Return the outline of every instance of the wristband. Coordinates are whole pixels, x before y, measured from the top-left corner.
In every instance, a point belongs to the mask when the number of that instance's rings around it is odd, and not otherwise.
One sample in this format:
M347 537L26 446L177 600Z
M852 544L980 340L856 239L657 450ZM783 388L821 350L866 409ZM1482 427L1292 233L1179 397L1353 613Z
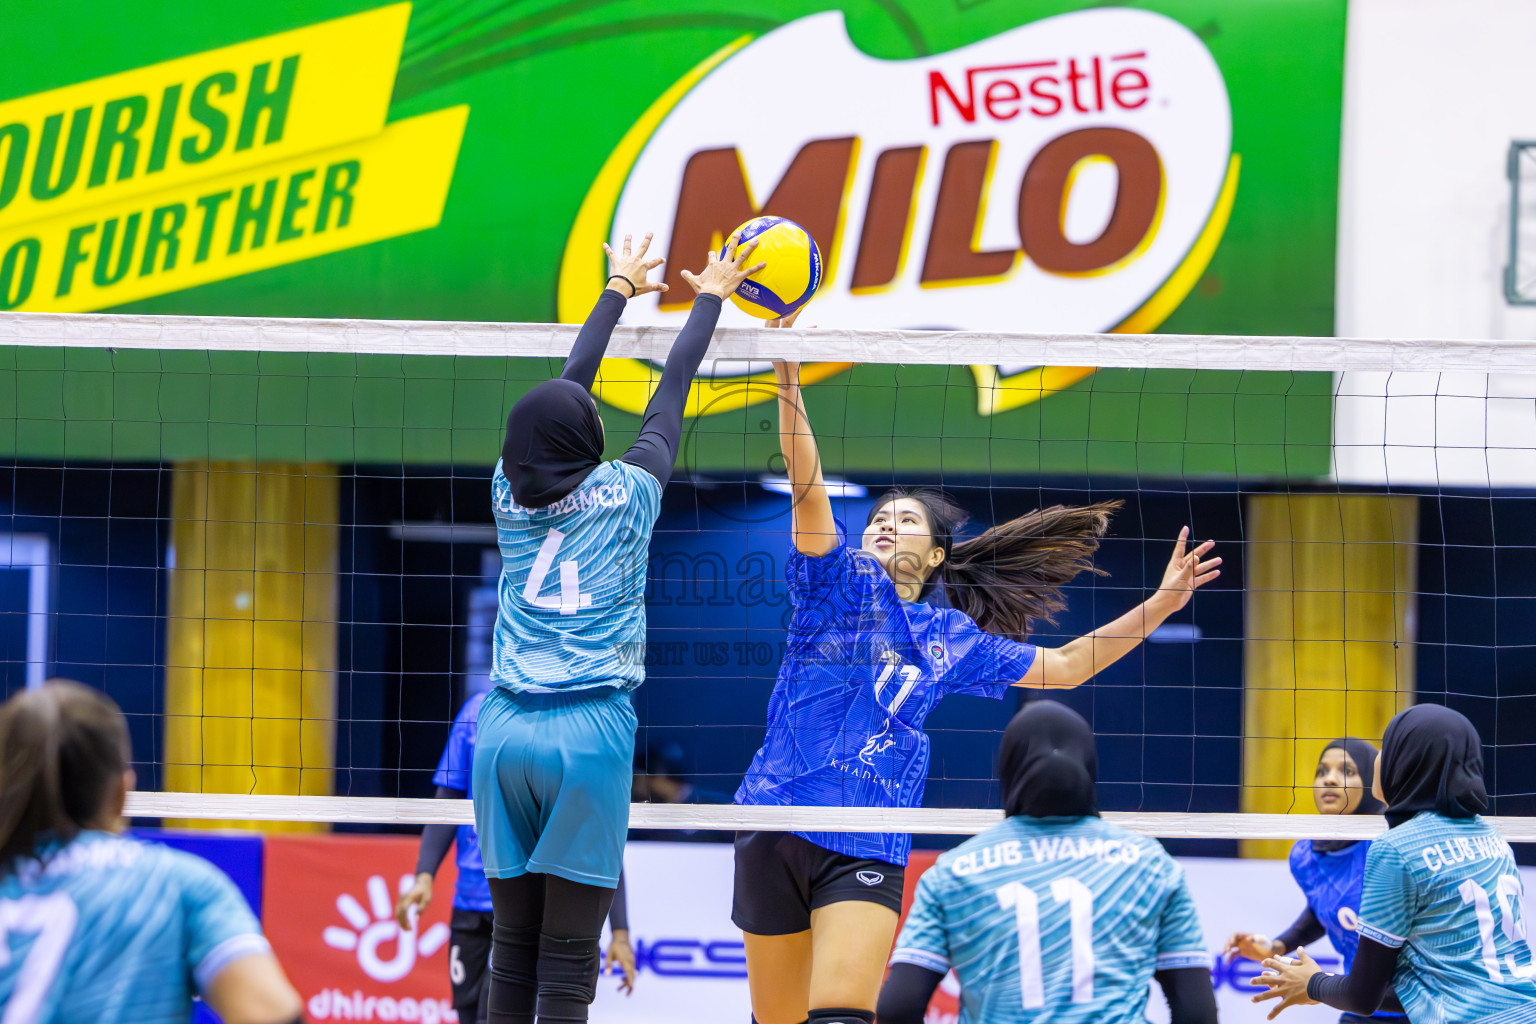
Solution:
M630 298L634 297L638 290L634 282L623 275L616 275L610 275L605 284L615 279L621 280L630 286L631 290Z

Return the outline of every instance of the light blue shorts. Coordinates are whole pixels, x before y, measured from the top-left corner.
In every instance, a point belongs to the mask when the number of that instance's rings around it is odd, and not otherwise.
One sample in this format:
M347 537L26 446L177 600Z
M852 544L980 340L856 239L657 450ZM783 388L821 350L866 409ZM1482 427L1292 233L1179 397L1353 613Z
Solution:
M486 875L496 878L515 877L528 872L558 875L571 881L614 888L619 879L628 824L637 719L627 692L606 686L563 693L517 693L498 686L487 695L479 712L472 776L476 824Z

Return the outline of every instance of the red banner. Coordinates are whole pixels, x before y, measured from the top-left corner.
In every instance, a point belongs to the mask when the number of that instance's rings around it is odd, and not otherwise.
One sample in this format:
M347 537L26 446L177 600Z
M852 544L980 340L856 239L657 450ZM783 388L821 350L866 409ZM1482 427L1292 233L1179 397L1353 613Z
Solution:
M456 1024L449 979L449 919L456 873L450 859L438 874L432 904L413 930L403 932L394 921L395 901L414 876L419 841L413 837L332 835L328 836L270 836L265 839L263 929L281 963L304 1000L309 1021L405 1022L409 1024Z

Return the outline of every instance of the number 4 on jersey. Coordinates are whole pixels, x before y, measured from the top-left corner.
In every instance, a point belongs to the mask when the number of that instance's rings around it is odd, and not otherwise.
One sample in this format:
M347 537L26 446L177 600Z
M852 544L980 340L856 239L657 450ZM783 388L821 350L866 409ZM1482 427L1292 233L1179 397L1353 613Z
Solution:
M580 593L579 566L575 560L564 560L559 563L559 595L539 596L565 535L562 531L550 529L539 549L522 592L524 600L538 607L557 610L562 615L574 615L582 608L590 607L593 602L592 595Z

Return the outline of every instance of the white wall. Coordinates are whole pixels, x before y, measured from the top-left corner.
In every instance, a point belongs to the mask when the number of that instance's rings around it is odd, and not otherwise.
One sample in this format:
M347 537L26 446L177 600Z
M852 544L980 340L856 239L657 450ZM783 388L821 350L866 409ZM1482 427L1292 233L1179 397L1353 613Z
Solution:
M1536 4L1529 0L1351 0L1349 9L1340 212L1336 332L1343 337L1536 338L1536 308L1509 306L1502 295L1509 213L1506 156L1512 139L1536 139L1536 93L1533 89L1532 55L1536 50ZM1335 416L1337 476L1342 480L1373 483L1507 485L1536 484L1536 379L1466 375L1342 373Z

